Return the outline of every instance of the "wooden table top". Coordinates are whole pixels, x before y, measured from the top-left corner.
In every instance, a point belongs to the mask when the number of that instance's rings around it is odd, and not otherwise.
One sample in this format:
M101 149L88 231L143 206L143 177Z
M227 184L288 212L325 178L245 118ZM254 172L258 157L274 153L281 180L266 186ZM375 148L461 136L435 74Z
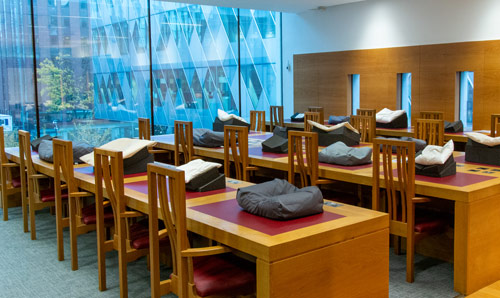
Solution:
M376 135L380 136L395 137L414 137L414 130L412 126L408 128L399 128L395 129L383 128L376 128ZM469 131L454 133L445 133L444 136L445 141L452 140L455 142L467 143L468 137L464 134ZM298 129L303 129L304 127L303 122L293 122L289 119L285 119L283 124L287 127ZM489 130L477 130L473 132L489 133ZM324 125L328 125L328 121L325 121Z
M491 165L487 165L465 162L465 153L461 152L454 152L455 161L457 162L457 174L452 176L441 178L436 178L416 175L416 193L420 195L436 197L456 201L470 202L476 200L495 194L500 194L500 167ZM319 177L364 185L372 186L372 168L371 164L358 166L344 166L320 163L319 168ZM288 171L288 154L264 153L261 149L261 142L266 139L272 136L272 133L258 133L252 132L249 136L249 150L250 164L260 167L267 168L271 168L284 171ZM223 147L213 148L195 147L195 155L207 157L222 160L224 159L223 151ZM152 137L158 142L157 147L169 150L174 150L174 140L173 135L161 135Z
M324 213L289 221L277 221L255 216L241 210L235 199L237 189L252 184L232 179L227 179L226 189L204 193L192 192L186 192L187 206L188 229L206 237L217 241L266 261L275 261L339 242L388 228L388 214L348 205L332 206L324 205ZM148 210L147 177L145 173L125 175L125 196L128 201L127 206L147 214ZM95 192L95 185L93 173L93 168L87 165L80 165L75 167L75 177L80 188L90 192ZM54 174L53 165L40 160L35 153L32 158L37 171L52 177ZM8 148L6 152L9 159L19 163L19 157L18 148Z

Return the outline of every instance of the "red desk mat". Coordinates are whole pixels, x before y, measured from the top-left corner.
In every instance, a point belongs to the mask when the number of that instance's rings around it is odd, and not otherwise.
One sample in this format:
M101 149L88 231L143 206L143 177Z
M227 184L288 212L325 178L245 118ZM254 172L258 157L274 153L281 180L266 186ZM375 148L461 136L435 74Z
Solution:
M247 151L249 151L249 155L271 158L279 158L286 157L289 155L286 153L276 153L264 152L262 151L262 147L252 147Z
M194 192L186 190L186 199L190 199L224 193L227 192L235 191L236 189L229 187L224 188L226 189L221 189L212 191L204 192ZM145 181L138 181L129 183L125 183L125 187L129 189L131 189L144 194L148 194L148 182L147 180Z
M467 173L458 172L454 175L440 178L436 177L431 177L419 175L415 175L415 179L419 181L434 183L459 187L463 187L477 183L483 182L488 180L495 179L496 177ZM393 169L393 175L397 178L397 169ZM383 171L381 174L383 175Z
M321 166L327 167L340 169L347 170L358 170L362 169L371 168L372 166L372 164L371 163L363 165L353 166L345 166L333 164L323 163L319 163L320 167Z
M323 212L323 213L286 221L282 221L274 220L251 214L243 210L238 204L236 199L230 200L192 207L189 208L208 215L242 226L264 233L271 236L307 227L345 217L342 215L326 211Z
M92 176L94 176L94 167L90 166L86 166L88 167L83 167L75 168L75 171L80 173ZM142 172L140 173L124 175L124 178L129 178L141 176L145 176L146 174L146 172Z

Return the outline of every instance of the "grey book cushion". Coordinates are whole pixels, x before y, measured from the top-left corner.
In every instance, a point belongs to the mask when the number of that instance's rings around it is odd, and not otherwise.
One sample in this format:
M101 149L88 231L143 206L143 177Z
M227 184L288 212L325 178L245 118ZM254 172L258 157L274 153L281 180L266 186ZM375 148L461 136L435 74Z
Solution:
M94 147L87 144L83 142L79 142L75 141L73 144L73 164L82 163L80 157L89 153L93 151ZM53 163L53 145L51 140L42 140L38 146L38 150L39 158L47 162Z
M342 142L336 142L321 151L318 156L320 162L349 166L361 165L371 163L372 147L363 147L357 148L349 147Z
M454 133L462 132L464 131L463 122L460 120L452 122L444 121L444 126L445 132Z
M224 145L224 133L222 132L216 132L208 129L202 128L195 128L197 129L193 129L193 143L195 146L206 147L220 147Z
M335 124L333 125L339 124L345 122L349 122L350 120L350 116L334 116L332 115L329 117L328 124Z
M377 138L384 139L392 140L405 141L410 141L415 143L415 152L418 152L424 149L427 145L426 141L424 140L419 139L410 137L403 137L399 138L393 137L382 137L378 136ZM392 149L393 153L397 152L396 151L396 147L394 145Z
M319 188L315 186L307 187L300 189L284 180L279 179L275 179L267 182L243 188L238 189L236 200L240 206L246 211L252 214L279 220L287 220L306 216L316 214L323 212L323 197Z

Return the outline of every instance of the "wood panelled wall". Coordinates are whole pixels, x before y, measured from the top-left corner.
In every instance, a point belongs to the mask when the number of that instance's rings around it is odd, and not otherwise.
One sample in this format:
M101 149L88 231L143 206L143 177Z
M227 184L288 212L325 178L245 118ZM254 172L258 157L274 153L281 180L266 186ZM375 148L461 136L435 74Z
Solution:
M412 118L414 122L420 112L426 110L437 110L444 111L444 120L455 121L456 85L457 71L474 71L474 84L473 129L489 129L491 113L500 113L500 40L488 41L442 44L391 48L319 53L294 55L294 112L303 112L310 106L321 106L325 108L325 118L329 115L346 115L350 104L348 74L360 74L360 107L365 108L374 108L379 110L385 107L392 109L397 109L397 73L412 73Z

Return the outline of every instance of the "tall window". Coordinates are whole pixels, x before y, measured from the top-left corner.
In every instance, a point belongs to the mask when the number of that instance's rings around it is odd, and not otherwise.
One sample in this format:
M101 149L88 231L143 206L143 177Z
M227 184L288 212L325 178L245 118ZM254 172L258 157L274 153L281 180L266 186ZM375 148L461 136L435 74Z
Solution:
M351 88L351 104L352 108L351 115L355 115L357 111L360 107L360 75L358 74L352 74L351 76L350 74Z
M34 139L37 135L36 118L36 109L34 97L34 86L32 36L30 23L31 8L29 0L18 0L16 1L2 1L0 8L0 120L1 125L4 126L5 140L5 145L8 147L17 146L18 130L20 129L29 131Z
M473 101L474 79L474 72L468 71L464 71L459 73L460 77L459 82L460 80L459 107L459 111L460 119L464 124L464 128L468 130L472 130L473 120Z
M155 133L170 133L175 119L192 121L195 127L210 128L219 108L246 117L251 109L268 110L269 106L281 104L281 14L274 12L187 4L165 1L101 0L13 0L0 6L0 121L13 123L12 130L23 129L32 130L32 135L47 134L73 140L87 141L95 145L120 137L132 137L137 135L137 117L153 118ZM33 67L33 47L36 52L36 65ZM38 118L41 127L35 127ZM35 96L35 85L39 89Z
M411 127L411 86L412 74L410 73L401 73L400 75L399 73L400 91L400 107L401 109L406 111L408 118L408 127Z

